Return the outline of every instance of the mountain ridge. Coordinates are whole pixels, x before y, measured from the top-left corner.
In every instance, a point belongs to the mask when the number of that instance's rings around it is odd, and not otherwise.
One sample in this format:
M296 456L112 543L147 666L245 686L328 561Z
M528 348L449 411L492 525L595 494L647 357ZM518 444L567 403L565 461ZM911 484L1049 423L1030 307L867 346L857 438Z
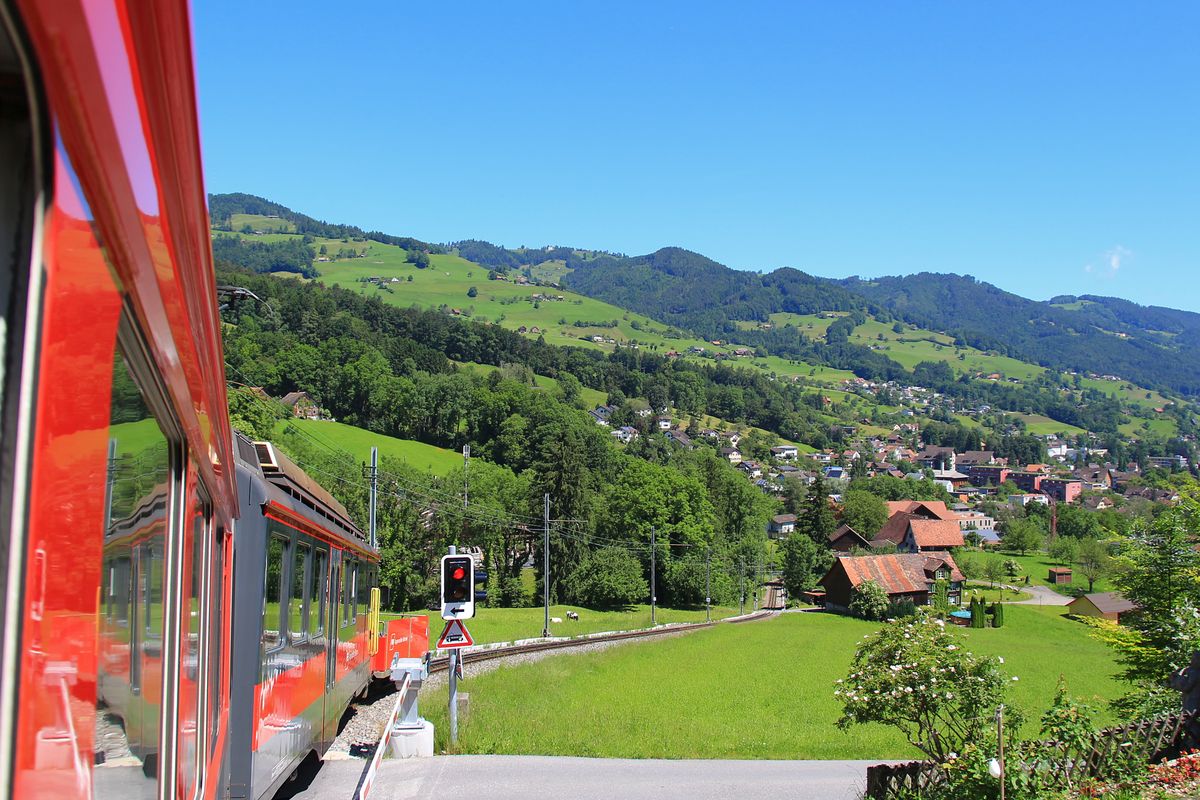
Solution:
M686 248L672 246L635 256L564 247L512 250L477 239L441 245L321 222L251 194L210 195L214 224L234 213L270 213L295 221L299 233L315 231L325 235L353 235L428 252L458 251L464 258L502 272L557 261L565 265L564 286L710 339L737 337L747 344L797 352L807 347L802 331L746 331L738 322L766 323L777 312L805 315L832 312L858 312L884 322L896 321L947 334L959 343L1061 371L1114 375L1137 384L1190 396L1200 395L1200 314L1097 295L1061 296L1043 302L1026 298L966 274L920 272L912 275L835 279L816 276L788 266L764 273L734 269ZM877 374L892 372L881 359Z

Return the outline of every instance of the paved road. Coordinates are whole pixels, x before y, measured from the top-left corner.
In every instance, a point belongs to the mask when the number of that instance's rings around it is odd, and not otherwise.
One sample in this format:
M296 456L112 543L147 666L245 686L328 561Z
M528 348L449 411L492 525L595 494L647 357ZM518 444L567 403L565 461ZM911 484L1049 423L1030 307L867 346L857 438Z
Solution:
M1009 601L1015 604L1024 604L1054 606L1067 606L1073 598L1062 595L1045 586L1034 584L1017 586L1007 586L1005 588L1014 589L1032 594L1030 599L1018 601Z
M595 759L567 757L467 755L384 761L368 800L403 800L436 797L500 800L614 800L728 800L778 800L783 797L807 800L858 800L865 788L865 768L877 761L788 761ZM365 762L356 759L326 762L309 787L295 797L299 800L350 800Z

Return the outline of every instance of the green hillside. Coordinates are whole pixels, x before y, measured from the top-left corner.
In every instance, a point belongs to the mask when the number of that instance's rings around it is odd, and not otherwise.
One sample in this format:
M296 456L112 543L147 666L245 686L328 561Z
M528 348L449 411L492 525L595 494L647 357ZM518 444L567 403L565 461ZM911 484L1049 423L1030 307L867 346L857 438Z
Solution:
M290 427L300 430L305 436L341 451L349 452L357 459L365 463L369 462L371 447L379 447L380 458L387 457L398 459L419 470L427 470L436 475L445 475L462 464L462 456L454 451L418 442L390 437L337 422L300 419L279 421L277 429L280 433Z

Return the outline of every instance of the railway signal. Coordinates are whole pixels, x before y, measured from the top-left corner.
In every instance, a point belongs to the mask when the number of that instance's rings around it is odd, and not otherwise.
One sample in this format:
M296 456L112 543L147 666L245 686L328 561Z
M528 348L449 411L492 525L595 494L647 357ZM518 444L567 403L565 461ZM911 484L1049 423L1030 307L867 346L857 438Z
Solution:
M474 616L475 591L474 562L470 555L452 555L443 556L441 560L441 617L447 620L468 619Z

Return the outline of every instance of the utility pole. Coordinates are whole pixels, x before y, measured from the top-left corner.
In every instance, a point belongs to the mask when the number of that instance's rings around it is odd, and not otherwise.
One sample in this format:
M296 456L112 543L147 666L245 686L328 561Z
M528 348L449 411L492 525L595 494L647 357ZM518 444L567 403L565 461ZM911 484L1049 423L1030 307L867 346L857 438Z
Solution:
M462 451L464 459L464 481L463 504L462 540L465 546L468 540L468 469L470 453L470 444L465 444Z
M745 587L745 569L744 558L739 558L739 616L744 615Z
M655 625L655 606L656 602L655 589L655 570L656 566L655 562L656 552L656 528L652 527L651 538L651 598L651 623L653 628Z
M462 450L464 459L464 494L463 492L464 513L468 507L468 470L470 454L471 449L469 444L464 445Z
M551 634L549 627L550 621L550 592L549 588L550 580L550 563L549 512L550 506L549 495L547 492L544 496L544 526L543 559L543 584L544 606L544 627L542 636L547 639Z
M709 548L706 555L706 622L711 622L711 548Z
M369 497L369 528L368 532L371 549L377 549L377 500L378 478L378 447L371 447L371 466L364 468L364 476L370 480Z

